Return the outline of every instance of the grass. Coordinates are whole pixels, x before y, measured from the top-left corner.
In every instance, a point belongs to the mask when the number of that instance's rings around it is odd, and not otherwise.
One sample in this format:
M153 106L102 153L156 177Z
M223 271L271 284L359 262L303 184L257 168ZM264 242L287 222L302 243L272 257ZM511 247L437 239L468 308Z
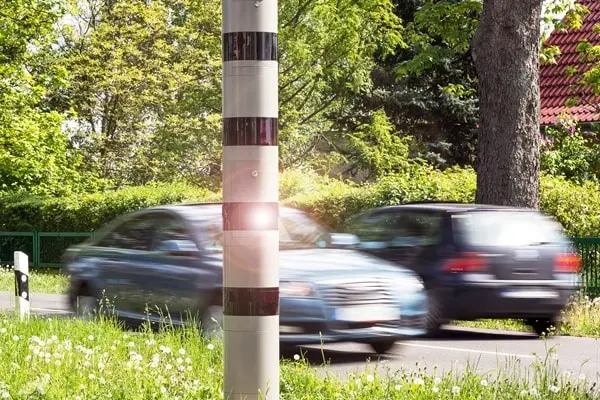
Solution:
M29 285L31 293L40 293L57 294L66 293L68 282L68 277L56 270L47 269L39 270L30 270L30 281ZM2 266L0 269L0 291L5 291L14 292L14 271L11 266Z
M560 326L550 334L557 335L589 337L600 337L600 298L591 298L587 296L578 296L572 300L562 314L563 320ZM499 320L491 319L489 320L465 321L456 322L456 325L468 327L490 329L496 329L514 331L531 332L531 328L522 321L518 320Z
M22 322L9 315L0 316L0 350L3 361L0 365L0 399L199 399L221 399L223 369L221 341L202 339L197 329L190 328L183 330L165 329L159 332L144 329L134 332L123 331L114 323L106 319L95 321L33 317L29 322ZM392 371L380 364L371 364L366 372L339 378L330 374L323 376L298 355L281 362L280 398L293 400L368 399L460 399L593 399L589 382L583 377L568 376L560 373L549 357L537 360L530 375L523 376L515 366L505 368L494 374L480 375L470 369L462 373L454 372L438 375L425 369Z

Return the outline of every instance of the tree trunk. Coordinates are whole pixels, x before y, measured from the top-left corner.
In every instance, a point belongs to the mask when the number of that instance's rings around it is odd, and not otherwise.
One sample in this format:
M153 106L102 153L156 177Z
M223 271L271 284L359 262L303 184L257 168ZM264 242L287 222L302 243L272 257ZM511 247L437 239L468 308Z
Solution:
M540 173L539 150L540 138L539 121L540 105L539 80L540 24L542 0L484 0L482 13L473 44L473 57L479 79L480 105L477 172L477 203L537 208L539 204L539 177Z

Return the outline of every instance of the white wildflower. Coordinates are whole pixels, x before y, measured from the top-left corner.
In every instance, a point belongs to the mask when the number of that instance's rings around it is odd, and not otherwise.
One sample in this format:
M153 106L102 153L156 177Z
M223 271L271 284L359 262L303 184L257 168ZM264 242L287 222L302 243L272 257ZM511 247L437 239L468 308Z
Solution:
M89 341L93 341L94 340L94 336L93 335L89 335L88 338Z
M185 349L181 348L182 349L179 349L178 353L181 355L185 355L186 352Z
M113 351L115 351L116 350L116 346L113 345L109 348Z
M439 392L439 388L436 386L435 385L432 389L433 394L434 393L438 393Z
M94 380L96 378L95 374L91 373L88 375L88 377L90 380Z
M552 391L553 393L557 393L559 392L559 388L557 386L553 385L552 384L549 388L551 392Z
M186 357L185 362L187 364L191 364L191 359L190 357Z
M452 393L454 394L458 394L460 391L460 387L456 386L455 385L452 389Z
M403 385L397 384L395 386L395 390L399 391L400 389L401 391L402 386Z
M167 389L163 386L161 386L160 391L162 394L166 393L167 391Z
M21 338L17 335L15 335L12 337L13 341L17 341Z
M214 345L211 343L210 342L207 346L208 350L212 351L213 349L214 351Z
M481 383L482 386L487 387L488 385L488 381L486 379L482 379L480 383Z
M209 368L208 371L209 375L210 374L214 373L214 369L213 368Z
M370 374L366 376L368 377L366 378L368 382L373 382L374 380L374 376Z
M441 383L441 379L438 377L437 376L434 380L434 385L436 385L436 386L440 384Z
M3 327L1 328L0 329L0 333L6 333L7 331L7 329Z
M170 364L168 364L164 367L168 370L170 370L174 367Z
M300 360L300 355L296 354L295 353L293 357L296 361Z
M135 345L135 343L130 341L128 344L128 347L134 347Z
M10 397L10 393L6 391L3 391L2 396L3 399L8 399Z
M424 380L421 378L415 378L413 383L417 385L422 385L424 384Z
M177 364L179 364L179 365L183 363L183 359L178 357L176 360Z

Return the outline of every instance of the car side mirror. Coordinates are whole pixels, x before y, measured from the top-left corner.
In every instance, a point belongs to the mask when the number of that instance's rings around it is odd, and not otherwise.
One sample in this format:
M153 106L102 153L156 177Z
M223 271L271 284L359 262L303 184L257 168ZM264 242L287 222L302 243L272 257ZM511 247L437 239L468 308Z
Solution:
M162 242L159 246L157 250L171 256L182 256L188 257L193 256L198 254L198 248L194 242L190 240L168 240Z
M356 248L359 246L360 242L359 238L355 234L341 233L331 233L330 236L330 241L331 247L336 248Z

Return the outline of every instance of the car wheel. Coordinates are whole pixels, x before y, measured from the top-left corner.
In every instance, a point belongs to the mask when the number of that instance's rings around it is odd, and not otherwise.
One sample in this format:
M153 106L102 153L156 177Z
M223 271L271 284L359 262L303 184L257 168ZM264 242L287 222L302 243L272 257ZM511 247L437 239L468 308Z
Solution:
M558 321L552 318L540 318L538 319L530 319L526 321L527 323L534 331L538 336L543 336L547 335L551 332L552 328L558 328Z
M223 306L218 305L209 305L206 309L202 315L200 329L203 336L210 337L222 337Z
M425 324L426 336L431 337L435 337L439 335L441 326L442 325L441 321L440 308L439 302L432 289L426 291L428 306L428 310L427 314L425 318Z
M100 301L97 297L93 295L90 289L84 284L78 291L74 299L74 303L73 308L75 312L76 316L84 318L92 318L97 316L100 309L99 305Z
M385 354L395 346L396 340L394 339L392 340L378 341L374 342L370 342L369 344L374 351L378 354Z

